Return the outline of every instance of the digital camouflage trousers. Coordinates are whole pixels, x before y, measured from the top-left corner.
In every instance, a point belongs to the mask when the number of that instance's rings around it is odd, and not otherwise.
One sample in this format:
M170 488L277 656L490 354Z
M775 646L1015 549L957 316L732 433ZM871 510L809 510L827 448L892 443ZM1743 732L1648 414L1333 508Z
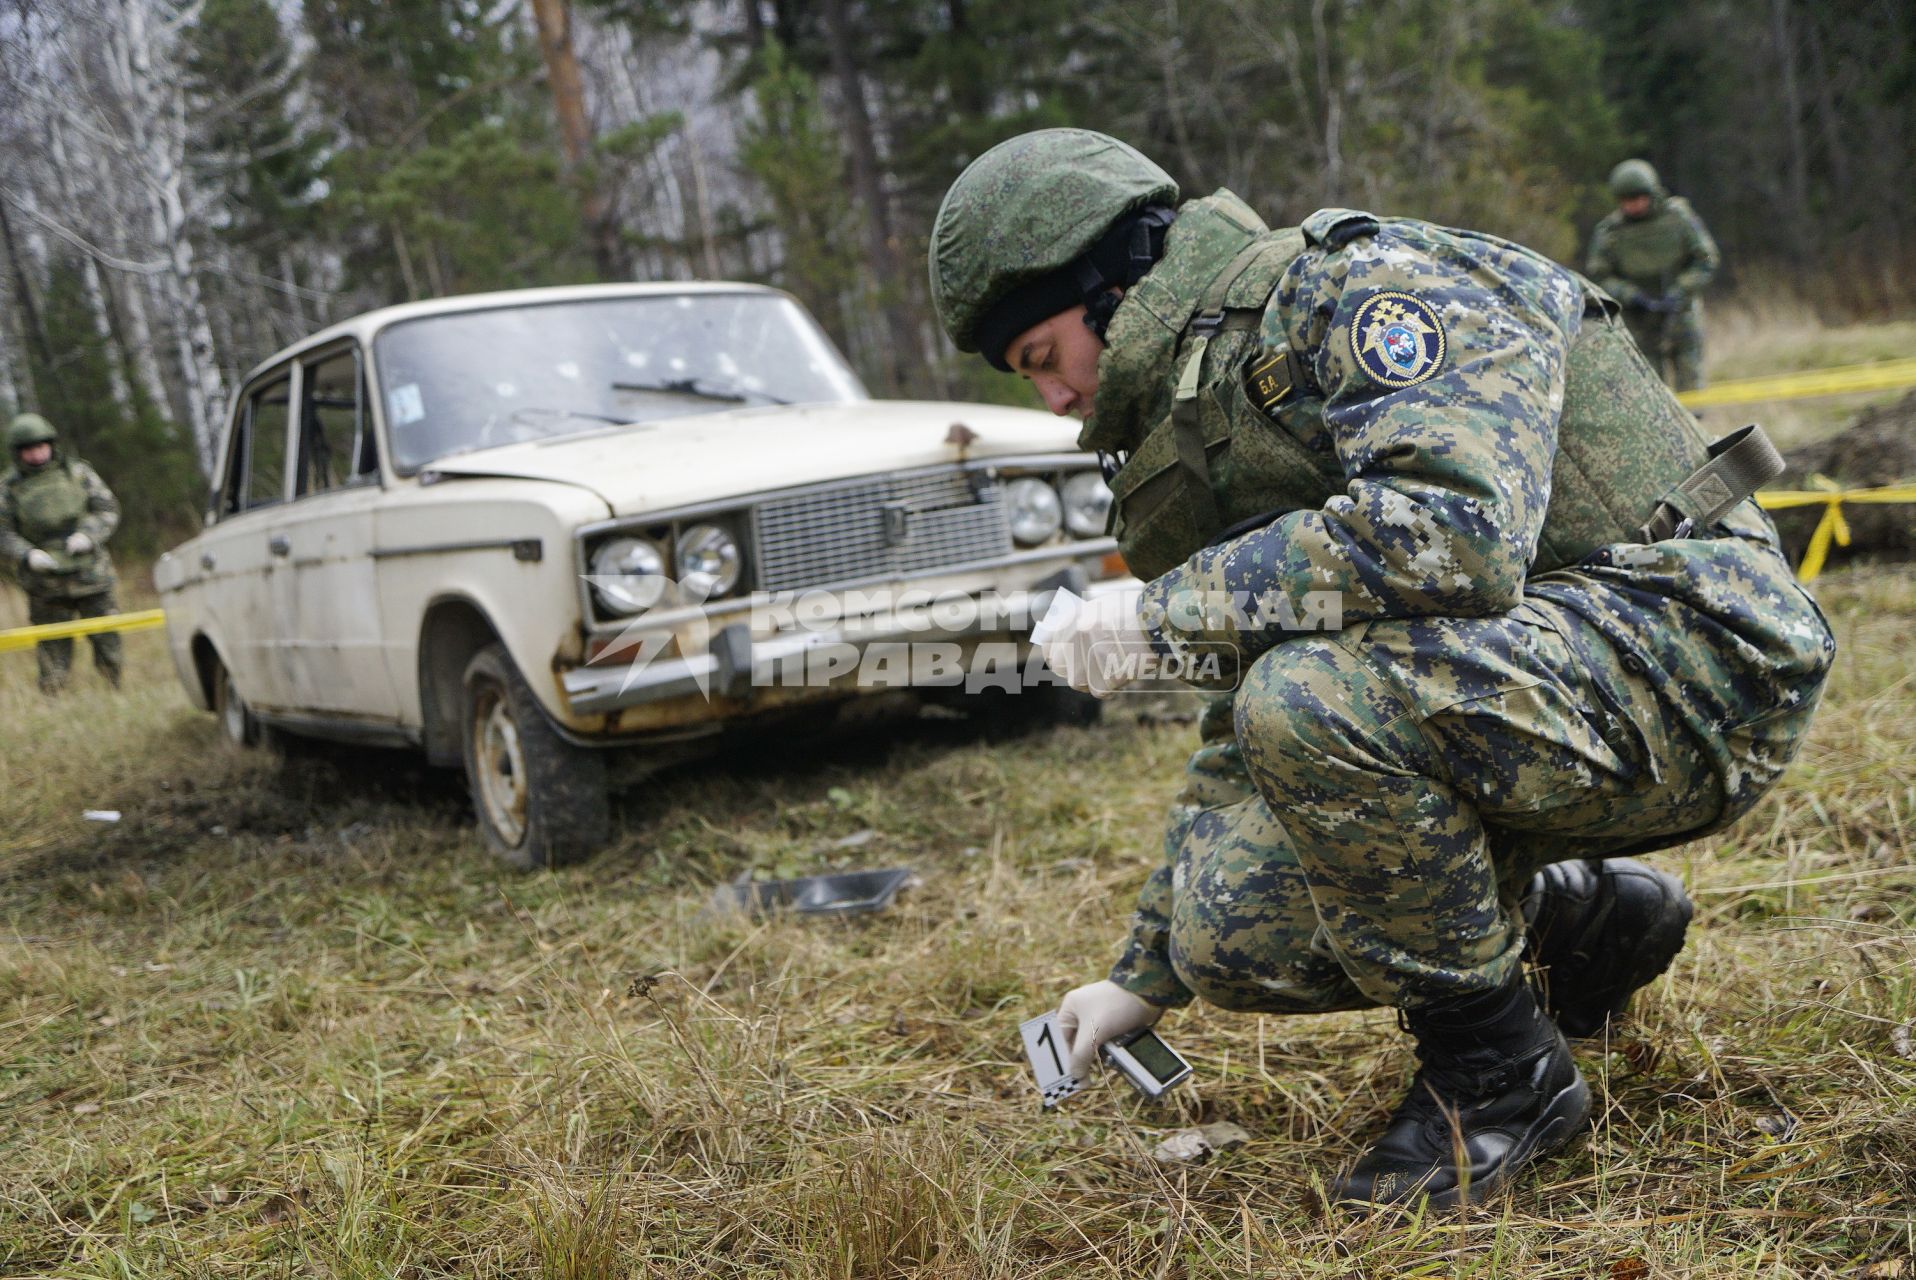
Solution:
M1543 864L1660 847L1735 818L1752 805L1768 781L1729 796L1707 756L1632 659L1622 658L1570 611L1535 598L1496 618L1385 620L1283 643L1253 664L1235 694L1213 695L1200 722L1200 742L1166 828L1166 860L1141 893L1131 944L1111 976L1147 1000L1180 1005L1194 995L1223 1008L1288 1014L1382 1005L1408 1006L1501 984L1521 962L1522 924L1514 906L1525 883ZM1733 752L1770 758L1806 726L1812 705L1764 721L1760 742L1729 744Z
M1661 314L1628 307L1624 314L1626 324L1642 353L1668 386L1679 392L1701 388L1703 384L1703 361L1704 329L1701 303L1693 300L1689 306L1675 313Z
M102 617L118 612L113 591L107 591L71 598L46 598L29 595L29 622L38 625ZM72 638L40 641L36 648L40 690L46 693L55 693L64 688L69 676L74 645ZM123 666L121 637L116 631L89 635L96 669L116 688L120 684Z

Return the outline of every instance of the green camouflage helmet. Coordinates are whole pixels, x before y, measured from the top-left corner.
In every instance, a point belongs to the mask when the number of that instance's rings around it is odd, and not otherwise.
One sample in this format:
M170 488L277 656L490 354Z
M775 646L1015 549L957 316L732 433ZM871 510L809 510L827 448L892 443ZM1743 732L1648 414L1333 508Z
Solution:
M23 413L16 416L9 425L7 436L8 449L11 454L35 443L57 443L57 432L47 419L37 413Z
M959 351L981 352L981 328L994 309L1016 292L1055 276L1094 248L1118 219L1148 206L1176 204L1179 188L1169 174L1134 148L1101 132L1057 127L1026 133L998 144L976 159L956 180L944 198L932 228L929 252L930 294L942 325ZM1080 299L1075 293L1044 315L1067 309ZM1002 369L1002 349L982 353Z
M1612 171L1609 178L1609 185L1612 195L1618 200L1641 195L1655 196L1661 194L1661 186L1658 175L1652 165L1645 160L1632 158L1619 163Z

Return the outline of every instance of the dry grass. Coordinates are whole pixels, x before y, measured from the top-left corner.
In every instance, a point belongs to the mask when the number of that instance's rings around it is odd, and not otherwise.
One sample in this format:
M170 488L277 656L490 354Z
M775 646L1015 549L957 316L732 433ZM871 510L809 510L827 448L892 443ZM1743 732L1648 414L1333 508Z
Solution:
M1706 370L1711 383L1905 358L1916 348L1916 319L1881 323L1833 324L1823 321L1807 303L1780 293L1747 293L1707 311ZM1769 437L1783 449L1823 439L1846 428L1863 408L1900 399L1904 390L1715 407L1701 410L1702 421L1713 435L1721 435L1749 421L1762 422Z
M111 1277L643 1277L1514 1276L1610 1277L1912 1275L1916 1077L1906 1032L1916 1017L1916 695L1907 664L1916 589L1906 571L1835 575L1823 593L1844 648L1815 739L1773 798L1730 836L1677 853L1701 906L1692 944L1616 1042L1580 1053L1601 1101L1587 1137L1491 1206L1450 1217L1344 1219L1316 1208L1316 1186L1378 1125L1408 1072L1404 1043L1383 1013L1278 1020L1190 1010L1165 1027L1198 1072L1167 1108L1103 1087L1044 1117L1024 1074L1015 1024L1109 963L1192 734L1189 726L1124 722L991 748L938 724L787 767L761 760L670 775L625 798L622 848L559 875L501 875L480 854L457 781L385 754L232 757L174 689L157 634L130 637L131 691L118 700L91 686L52 706L35 696L26 654L0 662L6 757L0 822L0 1274ZM914 864L926 881L888 914L854 922L706 920L699 911L709 887L749 867L829 865L833 840L868 828L860 862ZM1233 1119L1256 1135L1250 1146L1197 1167L1165 1170L1146 1157L1159 1130L1200 1117ZM83 823L83 807L123 809L118 826Z

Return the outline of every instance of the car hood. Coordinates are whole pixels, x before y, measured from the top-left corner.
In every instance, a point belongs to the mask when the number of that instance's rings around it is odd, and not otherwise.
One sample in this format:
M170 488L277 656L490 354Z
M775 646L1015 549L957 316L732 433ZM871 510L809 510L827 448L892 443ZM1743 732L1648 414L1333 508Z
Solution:
M772 406L693 416L454 455L430 464L424 471L441 477L472 476L520 478L567 483L592 490L620 517L846 477L1009 455L1075 453L1078 423L1030 410L965 403L878 401L808 406ZM972 438L962 447L952 439L961 425Z

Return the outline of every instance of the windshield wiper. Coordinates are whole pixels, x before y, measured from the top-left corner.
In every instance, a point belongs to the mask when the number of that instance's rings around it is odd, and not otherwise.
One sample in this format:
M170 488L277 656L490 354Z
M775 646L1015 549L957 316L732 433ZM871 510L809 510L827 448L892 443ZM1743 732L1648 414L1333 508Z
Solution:
M588 411L568 408L552 408L540 406L522 406L513 410L508 419L514 421L531 421L543 418L559 419L570 418L593 420L616 426L632 425L631 420Z
M693 377L651 383L614 381L611 386L616 391L651 392L682 395L700 399L728 403L745 403L755 397L774 404L786 404L790 402L763 392L746 392L739 389L700 385L701 379Z

